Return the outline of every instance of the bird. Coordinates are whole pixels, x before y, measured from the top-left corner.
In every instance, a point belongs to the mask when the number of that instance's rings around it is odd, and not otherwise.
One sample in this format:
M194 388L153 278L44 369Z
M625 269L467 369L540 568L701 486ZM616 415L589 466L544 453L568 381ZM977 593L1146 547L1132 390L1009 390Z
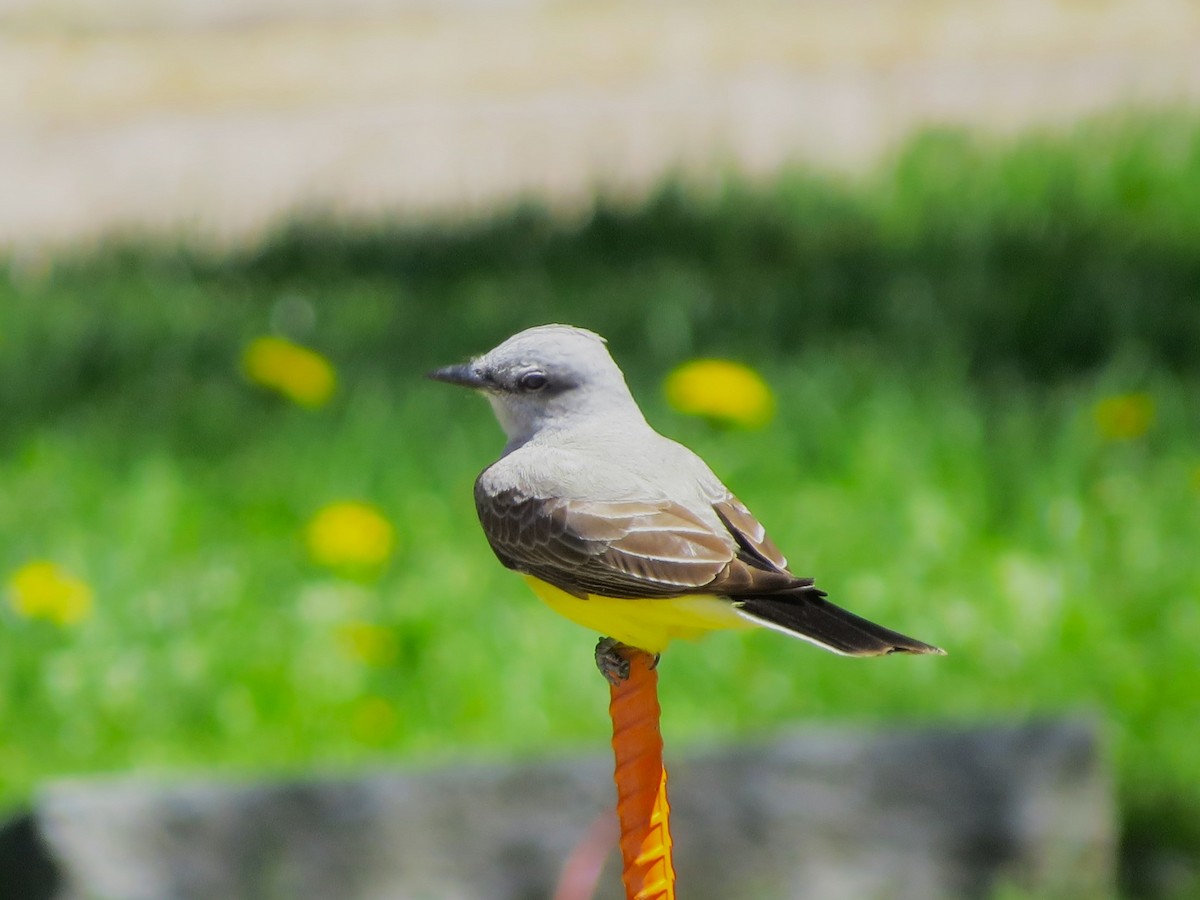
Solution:
M865 657L892 654L944 654L944 650L874 623L832 603L811 577L798 577L757 518L691 449L656 432L644 417L604 339L590 330L558 323L524 329L480 356L427 373L431 379L476 390L487 398L507 440L500 457L479 474L473 490L478 517L492 551L504 566L521 574L544 603L567 618L604 636L596 656L601 666L601 651L621 644L657 656L675 639L694 640L714 631L766 627L844 656Z

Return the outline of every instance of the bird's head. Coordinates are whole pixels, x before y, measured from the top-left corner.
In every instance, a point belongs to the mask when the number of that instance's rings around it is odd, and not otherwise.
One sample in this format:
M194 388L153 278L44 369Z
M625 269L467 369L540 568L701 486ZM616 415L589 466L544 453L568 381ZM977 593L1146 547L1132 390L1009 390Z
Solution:
M427 373L432 379L475 389L486 395L512 446L519 445L545 429L574 427L580 423L633 413L641 418L620 370L613 360L602 337L586 329L556 324L533 327L514 335L495 348L463 364L449 366Z

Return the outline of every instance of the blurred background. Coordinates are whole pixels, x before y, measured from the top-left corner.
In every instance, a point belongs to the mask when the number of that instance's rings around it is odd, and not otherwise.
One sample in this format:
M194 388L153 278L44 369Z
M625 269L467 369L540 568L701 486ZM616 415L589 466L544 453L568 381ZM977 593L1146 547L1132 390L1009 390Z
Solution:
M16 812L49 780L87 774L260 777L463 760L517 760L604 747L607 689L591 666L594 636L546 611L492 556L474 519L471 482L503 445L486 404L421 380L423 371L487 349L520 328L558 320L602 332L655 427L695 448L759 515L796 567L854 611L950 650L945 660L845 661L764 632L671 648L661 684L668 752L779 733L816 722L906 726L1084 715L1097 723L1114 780L1121 837L1121 896L1200 897L1200 8L1184 0L804 0L798 3L281 0L3 0L0 7L0 804Z

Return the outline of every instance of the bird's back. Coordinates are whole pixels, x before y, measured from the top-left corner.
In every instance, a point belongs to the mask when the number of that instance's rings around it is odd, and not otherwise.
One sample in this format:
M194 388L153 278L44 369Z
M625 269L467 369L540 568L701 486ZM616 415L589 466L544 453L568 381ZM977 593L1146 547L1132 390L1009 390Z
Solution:
M639 427L613 428L604 423L592 423L581 427L537 436L503 456L481 474L480 481L490 490L516 489L534 496L614 502L668 500L682 505L707 518L716 529L721 524L709 508L731 493L700 457L682 444L660 435L644 423Z

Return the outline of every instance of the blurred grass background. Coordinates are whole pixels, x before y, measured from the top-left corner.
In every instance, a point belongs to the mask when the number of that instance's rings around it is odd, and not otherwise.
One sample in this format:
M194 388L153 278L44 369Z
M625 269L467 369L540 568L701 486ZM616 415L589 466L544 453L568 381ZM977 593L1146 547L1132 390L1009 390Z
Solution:
M999 144L954 131L926 131L867 177L838 180L799 171L751 188L732 177L702 189L667 186L645 204L601 203L590 215L561 218L528 206L474 225L296 223L255 249L217 254L159 244L113 243L73 256L13 255L0 282L0 574L49 558L90 584L95 606L83 621L65 626L0 610L0 799L14 805L50 775L117 770L263 772L595 748L607 740L606 689L590 664L594 636L549 613L492 557L474 519L470 484L503 444L485 404L421 380L422 371L486 349L517 329L554 320L604 333L654 425L698 450L766 523L793 563L854 611L949 649L947 659L845 661L766 632L674 647L663 662L664 725L672 751L829 719L869 722L976 720L1063 713L1095 716L1112 743L1133 886L1148 853L1172 865L1171 892L1200 891L1200 390L1200 118L1181 114L1095 120L1068 134L1037 134ZM760 431L725 429L671 411L660 382L677 363L715 354L755 366L777 394L778 417ZM374 504L397 529L397 550L384 567L340 573L315 564L305 551L304 527L325 504L348 499ZM239 370L245 345L272 332L319 350L337 370L338 391L326 407L303 409L248 383Z

